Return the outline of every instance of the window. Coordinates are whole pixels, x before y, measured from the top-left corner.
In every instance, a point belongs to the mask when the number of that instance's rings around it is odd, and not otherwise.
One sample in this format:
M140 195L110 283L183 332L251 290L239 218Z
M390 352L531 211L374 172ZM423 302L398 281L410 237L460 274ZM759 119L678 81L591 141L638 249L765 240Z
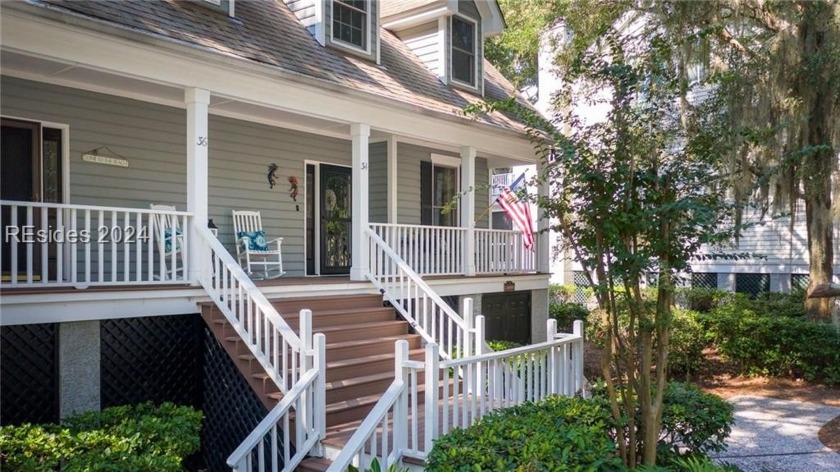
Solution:
M332 17L332 36L334 40L337 40L362 49L367 51L368 37L369 7L367 0L333 0Z
M447 211L447 205L453 202L458 193L459 183L459 175L458 168L422 161L421 166L421 224L425 225L454 227L459 225L459 217L457 209L450 205Z
M476 25L474 22L458 16L451 16L451 76L454 81L473 87L476 87L476 62L477 52Z

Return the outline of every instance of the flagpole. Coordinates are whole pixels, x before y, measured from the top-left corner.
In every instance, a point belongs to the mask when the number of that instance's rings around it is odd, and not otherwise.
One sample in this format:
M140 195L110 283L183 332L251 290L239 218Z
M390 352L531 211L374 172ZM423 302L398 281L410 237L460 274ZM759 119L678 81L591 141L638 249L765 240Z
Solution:
M495 201L489 205L478 217L476 217L474 223L473 221L473 226L475 226L475 222L476 223L486 215L489 213L492 208L496 203Z

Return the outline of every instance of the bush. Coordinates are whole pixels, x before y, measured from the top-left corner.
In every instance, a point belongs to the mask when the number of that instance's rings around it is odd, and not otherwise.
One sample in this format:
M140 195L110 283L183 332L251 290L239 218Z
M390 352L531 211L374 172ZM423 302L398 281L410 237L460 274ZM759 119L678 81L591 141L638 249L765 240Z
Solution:
M707 288L690 288L686 289L682 289L678 291L678 297L685 300L689 309L698 312L704 313L709 312L731 296L732 294L726 291L722 290Z
M683 457L704 457L710 452L720 452L726 449L725 440L730 433L733 420L733 406L716 395L705 393L689 383L668 382L663 398L663 409L661 421L662 430L658 443L657 464L663 467L669 467L675 464L676 460ZM593 386L593 396L603 403L607 403L607 393L603 383ZM636 426L641 423L640 412L637 405Z
M589 310L585 307L579 304L565 303L557 304L553 303L549 305L549 311L548 315L550 319L555 319L557 322L558 331L563 332L571 332L574 320L586 320L589 314Z
M493 351L502 351L519 347L521 347L521 344L512 341L498 340L488 340L487 343Z
M550 284L548 288L549 300L549 304L565 304L570 303L575 292L576 287L573 285Z
M751 310L739 310L728 307L709 314L704 321L713 337L721 354L734 363L742 374L803 378L810 381L820 381L830 384L840 384L840 336L830 324L819 323L796 317L761 315Z
M670 335L669 371L673 375L689 378L703 367L705 360L703 350L709 343L703 326L698 319L698 313L693 311L675 307L673 310L672 327Z
M612 420L608 407L600 401L558 396L549 398L539 403L527 403L488 414L474 425L466 429L455 429L437 440L427 459L426 470L435 471L513 470L582 470L603 471L624 470L616 451L616 446L606 432L612 427Z
M0 469L12 471L55 471L61 466L61 471L183 471L182 460L199 450L200 442L199 436L203 414L190 407L176 406L170 403L154 406L150 402L135 406L118 406L95 412L79 414L64 419L61 424L6 426L0 428Z

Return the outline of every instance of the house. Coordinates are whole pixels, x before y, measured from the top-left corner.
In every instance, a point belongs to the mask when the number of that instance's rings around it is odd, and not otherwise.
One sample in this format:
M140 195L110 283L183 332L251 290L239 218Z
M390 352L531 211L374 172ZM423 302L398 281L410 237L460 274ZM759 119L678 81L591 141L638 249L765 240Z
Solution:
M420 414L396 415L387 408L418 404L417 361L427 360L425 386L440 381L429 372L464 372L486 337L537 343L527 359L579 343L580 336L554 337L547 324L548 244L540 238L535 253L524 249L518 231L489 229L486 207L490 169L537 162L522 124L500 113L465 116L465 105L513 94L512 86L482 57L482 38L499 33L505 24L496 2L465 0L172 0L119 2L24 0L2 2L2 71L0 97L2 121L2 366L0 413L4 423L53 421L69 413L146 400L187 402L205 410L204 458L211 471L237 464L240 470L281 457L281 467L293 468L308 455L335 458L374 410L395 423ZM492 395L482 393L512 371L502 362L491 380L469 384L466 377L442 385L443 398L496 399L465 416L443 414L442 430L491 409L580 384L576 378L544 374L526 386L518 377ZM266 237L282 237L283 277L261 280L237 262L232 212L236 210L259 211ZM391 448L380 448L391 461L417 449L418 431L405 437L394 425ZM397 373L414 369L414 384L399 381ZM440 432L426 422L425 446ZM376 450L358 448L344 454L376 456Z
M685 275L687 285L702 288L712 288L753 295L766 292L787 292L797 289L805 289L808 284L809 264L804 204L800 202L793 213L787 210L746 209L743 218L745 228L739 238L721 247L705 247L700 251L701 257L691 262L691 273ZM555 50L571 39L571 33L561 21L544 33L541 42L538 94L534 106L546 117L553 117L552 94L562 86L562 74L553 63ZM555 260L551 269L553 281L583 287L589 284L580 265L568 254L563 260ZM576 105L581 118L590 123L604 120L609 110L609 104L596 102ZM696 103L708 97L710 91L706 86L691 89L689 100ZM705 73L702 65L696 64L689 69L689 80L698 80ZM637 28L644 20L631 16L622 20L625 28ZM840 281L840 252L834 250L834 281ZM840 225L834 224L834 241L840 241ZM582 303L588 299L580 290L575 300ZM557 235L552 235L550 241L557 241Z

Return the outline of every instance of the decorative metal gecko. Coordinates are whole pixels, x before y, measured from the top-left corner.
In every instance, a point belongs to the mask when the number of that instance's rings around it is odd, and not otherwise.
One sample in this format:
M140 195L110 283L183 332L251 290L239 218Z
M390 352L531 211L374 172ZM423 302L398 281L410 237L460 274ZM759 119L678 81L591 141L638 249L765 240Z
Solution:
M276 182L276 172L278 169L278 167L276 163L271 163L268 167L267 179L270 185L270 189L274 187Z

